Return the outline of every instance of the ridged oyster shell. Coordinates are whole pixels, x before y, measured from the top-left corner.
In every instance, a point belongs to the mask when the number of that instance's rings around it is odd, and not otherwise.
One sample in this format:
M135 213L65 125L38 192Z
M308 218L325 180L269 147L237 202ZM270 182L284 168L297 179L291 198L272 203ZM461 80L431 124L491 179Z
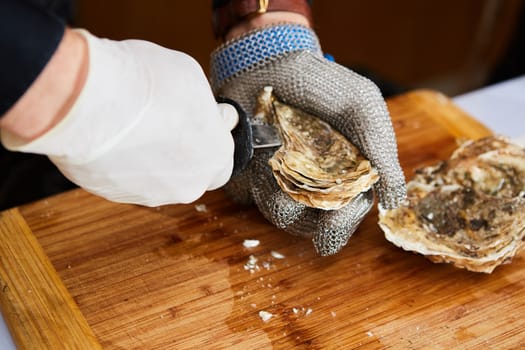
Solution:
M274 154L269 161L274 176L281 189L290 195L293 199L310 207L328 210L340 209L347 204L359 194L368 190L379 178L377 172L354 145L349 142L346 138L324 121L301 110L287 105L277 100L273 94L271 87L266 87L259 96L256 114L255 118L274 125L278 127L282 140L282 145Z
M422 254L434 262L446 262L472 271L490 273L501 264L508 263L524 244L525 234L525 149L513 144L501 137L491 136L480 140L467 142L460 146L447 161L417 170L413 179L407 183L408 199L406 204L394 210L380 210L379 223L389 241L406 250Z

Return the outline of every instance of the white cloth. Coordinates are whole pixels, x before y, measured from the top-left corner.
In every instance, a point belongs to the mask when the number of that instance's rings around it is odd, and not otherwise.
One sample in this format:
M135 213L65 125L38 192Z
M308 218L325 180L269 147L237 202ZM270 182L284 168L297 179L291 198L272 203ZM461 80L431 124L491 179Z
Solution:
M3 350L16 350L14 343L5 323L5 321L0 312L0 349Z
M491 129L494 133L508 137L516 141L520 140L525 141L525 76L522 76L454 97L453 101L475 118Z
M231 130L237 122L238 115L232 106L217 106L206 77L198 63L188 55L161 47L149 42L136 40L116 41L98 38L85 31L79 31L87 39L89 51L89 70L87 80L80 95L69 113L58 125L36 140L26 143L6 131L2 131L2 141L7 149L48 155L66 177L86 190L113 201L153 206L194 201L206 191L218 188L228 181L232 171L234 145Z

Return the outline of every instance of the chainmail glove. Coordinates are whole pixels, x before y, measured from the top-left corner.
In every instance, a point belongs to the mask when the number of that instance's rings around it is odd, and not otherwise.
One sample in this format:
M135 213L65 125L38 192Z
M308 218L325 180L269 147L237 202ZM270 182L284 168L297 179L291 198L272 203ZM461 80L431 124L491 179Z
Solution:
M398 160L396 139L386 105L378 88L369 80L344 67L324 58L317 37L310 28L293 24L281 24L258 29L226 43L213 52L211 62L211 81L214 93L237 101L247 113L254 112L256 97L264 86L272 86L275 94L284 103L304 110L324 120L338 130L356 146L378 171L380 179L373 187L383 208L396 208L406 196L405 179ZM264 217L276 226L292 234L311 238L318 253L322 255L333 255L343 247L373 205L374 198L371 190L360 195L346 206L337 210L327 210L311 208L297 202L281 190L274 178L268 161L277 149L257 149L248 167L241 173L230 180L224 189L238 202L248 203L254 202Z

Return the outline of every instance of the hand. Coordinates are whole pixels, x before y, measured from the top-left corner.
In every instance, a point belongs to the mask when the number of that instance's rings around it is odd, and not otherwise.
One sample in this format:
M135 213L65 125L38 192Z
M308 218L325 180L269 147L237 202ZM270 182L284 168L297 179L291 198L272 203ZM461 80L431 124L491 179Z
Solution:
M16 118L9 116L2 130L2 141L9 150L46 154L69 179L89 191L113 201L153 206L194 201L206 191L220 187L228 181L233 167L233 141L230 131L236 124L237 115L232 106L217 105L208 82L200 66L190 57L180 52L169 50L145 41L131 40L119 42L97 38L84 31L78 31L87 44L89 54L87 78L78 96L60 121L38 137L29 140L16 131Z
M278 24L257 29L227 43L214 52L212 59L212 85L216 94L236 100L248 112L253 111L257 94L265 86L270 85L279 99L288 104L302 109L323 119L337 129L359 148L377 170L381 180L374 186L380 205L386 208L397 207L406 195L405 179L398 161L396 139L386 105L379 90L372 82L344 67L324 59L316 35L312 30L304 26L292 24ZM296 202L278 187L268 164L268 160L275 150L257 150L251 163L244 173L232 179L226 189L236 199L243 202L254 201L265 217L276 226L294 234L312 238L316 249L322 255L335 254L343 247L373 204L372 193L364 193L341 210L327 211L307 207Z

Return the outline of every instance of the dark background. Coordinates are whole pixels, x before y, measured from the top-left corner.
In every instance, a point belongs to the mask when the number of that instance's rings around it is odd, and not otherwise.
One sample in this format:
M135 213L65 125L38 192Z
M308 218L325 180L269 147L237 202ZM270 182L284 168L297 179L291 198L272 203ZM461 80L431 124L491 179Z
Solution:
M367 76L376 82L386 97L419 88L428 88L438 90L451 97L495 83L525 74L525 0L316 0L313 4L314 25L324 51L333 55L338 62ZM86 28L96 35L117 40L130 38L150 40L166 47L186 52L196 58L208 73L209 54L219 43L213 39L211 28L211 1L135 0L79 0L75 1L45 0L32 0L44 5L58 13L74 26ZM46 157L9 152L2 148L0 152L0 210L36 200L74 187L55 168Z

